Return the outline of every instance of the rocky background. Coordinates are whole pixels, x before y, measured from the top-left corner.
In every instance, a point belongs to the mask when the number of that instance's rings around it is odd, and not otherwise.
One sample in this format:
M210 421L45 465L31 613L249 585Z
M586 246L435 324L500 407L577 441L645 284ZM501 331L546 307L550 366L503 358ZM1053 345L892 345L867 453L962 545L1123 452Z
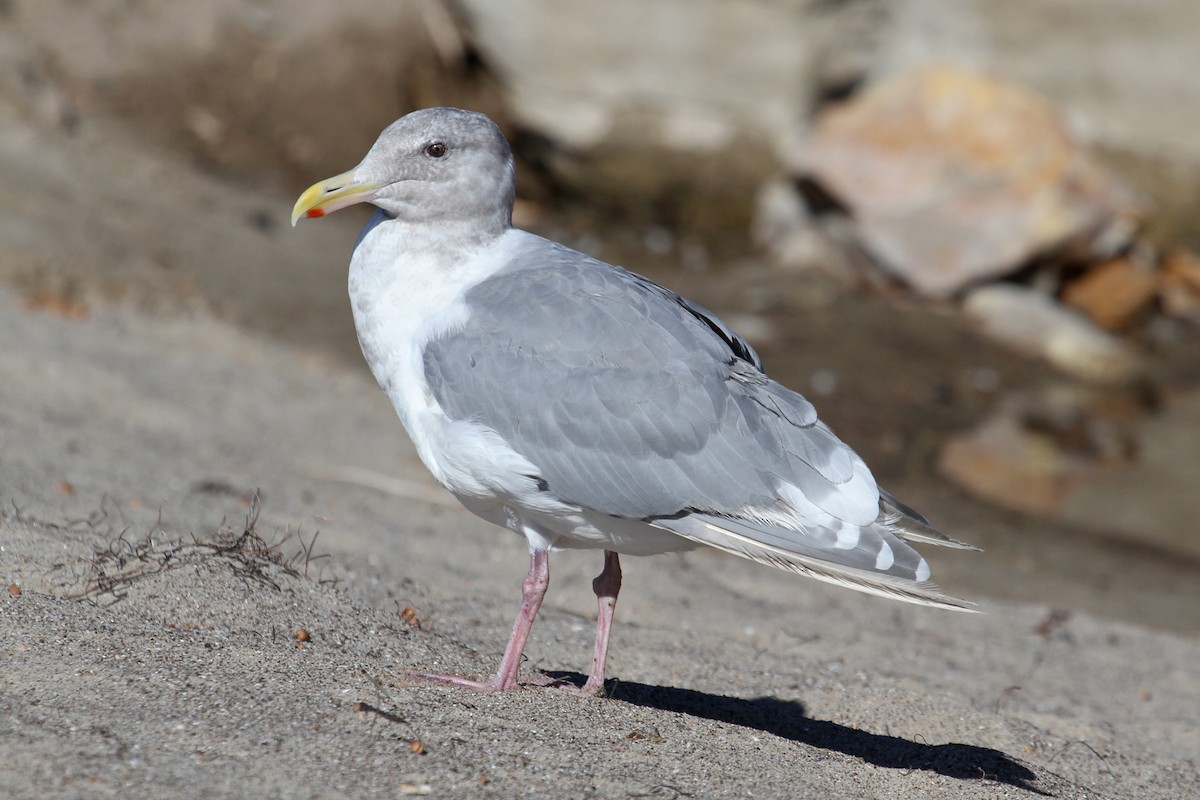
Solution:
M4 792L13 796L329 795L540 796L942 796L1181 797L1197 786L1200 536L1194 499L1200 444L1200 91L1200 8L1189 2L1005 2L725 0L339 3L10 0L0 8L0 443L0 549ZM503 642L523 568L521 545L458 512L423 473L383 399L361 367L344 294L345 265L361 212L287 229L291 200L305 185L356 164L382 127L409 109L441 103L480 109L500 120L519 154L519 224L654 277L713 308L755 342L773 375L807 394L888 487L986 554L934 563L942 586L986 602L989 616L949 619L829 592L706 553L634 562L614 633L614 699L594 702L536 690L497 700L403 685L403 670L435 666L486 673ZM563 557L527 669L585 669L591 560Z

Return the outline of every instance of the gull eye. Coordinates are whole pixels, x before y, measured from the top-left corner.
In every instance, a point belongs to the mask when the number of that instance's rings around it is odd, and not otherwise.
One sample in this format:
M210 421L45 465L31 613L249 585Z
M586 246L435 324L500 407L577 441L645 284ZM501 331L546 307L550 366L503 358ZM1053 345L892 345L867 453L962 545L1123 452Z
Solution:
M434 158L440 158L446 155L448 149L445 143L439 141L435 141L425 147L424 152L427 156Z

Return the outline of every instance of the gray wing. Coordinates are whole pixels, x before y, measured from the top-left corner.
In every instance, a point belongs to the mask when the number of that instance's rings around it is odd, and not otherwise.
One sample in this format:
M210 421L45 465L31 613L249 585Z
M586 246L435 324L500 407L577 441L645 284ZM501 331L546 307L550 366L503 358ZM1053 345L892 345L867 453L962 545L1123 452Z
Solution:
M750 347L699 309L649 281L564 249L552 248L545 265L504 272L480 284L466 295L471 317L465 330L429 343L424 354L425 375L435 396L450 418L476 420L494 429L516 450L540 468L552 491L562 498L608 514L636 518L671 515L692 507L732 514L750 506L774 506L779 476L792 478L810 498L832 497L854 474L849 450L819 422L811 403L765 378ZM857 512L863 523L875 518L875 509Z
M564 500L614 516L646 520L691 539L723 547L696 532L696 520L738 520L739 532L783 550L869 572L889 572L899 579L923 581L928 571L920 557L877 521L905 516L893 504L885 508L873 479L861 460L822 423L808 400L767 378L753 349L706 310L647 280L546 241L512 266L473 288L465 297L471 313L465 329L428 343L423 363L431 391L451 419L472 420L490 427L538 469L548 491ZM895 557L882 566L878 555L885 543ZM945 538L930 528L926 541ZM723 548L757 558L745 548Z

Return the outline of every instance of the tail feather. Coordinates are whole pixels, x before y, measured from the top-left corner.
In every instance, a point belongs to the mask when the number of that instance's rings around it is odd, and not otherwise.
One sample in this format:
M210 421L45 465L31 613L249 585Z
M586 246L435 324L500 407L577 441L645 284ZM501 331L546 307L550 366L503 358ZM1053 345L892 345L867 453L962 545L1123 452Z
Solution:
M884 489L880 488L880 509L897 536L906 540L947 547L979 551L982 549L970 544L950 537L937 530L930 521L918 512L900 501Z
M676 517L655 519L651 524L695 542L764 564L865 593L916 604L946 609L973 612L972 603L943 593L932 582L838 562L839 556L850 551L814 549L803 546L803 533L791 535L791 545L782 546L779 527L770 523L699 512L695 512ZM885 540L891 539L893 549L908 548L894 538L906 533L885 523L876 522L871 531ZM954 546L968 546L951 539L932 539L923 533L909 538Z

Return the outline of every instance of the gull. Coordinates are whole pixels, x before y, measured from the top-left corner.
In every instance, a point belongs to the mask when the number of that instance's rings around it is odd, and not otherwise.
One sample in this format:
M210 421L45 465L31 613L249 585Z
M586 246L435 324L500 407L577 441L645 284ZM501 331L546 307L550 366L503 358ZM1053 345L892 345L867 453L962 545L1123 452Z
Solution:
M549 583L549 552L570 548L604 550L603 568L592 584L599 605L592 670L580 691L603 695L609 635L621 580L619 554L644 556L707 546L768 565L868 593L935 607L969 611L969 603L942 593L929 581L930 568L909 542L975 549L937 531L928 520L879 487L864 462L821 421L809 400L769 378L755 349L713 313L650 280L512 226L516 174L510 147L496 124L481 114L450 107L411 112L386 128L357 167L307 188L294 205L292 224L364 201L377 207L356 242L349 268L349 293L361 351L428 469L470 512L526 538L531 556L520 608L497 673L485 682L450 675L418 674L417 679L484 690L516 689L523 650Z

